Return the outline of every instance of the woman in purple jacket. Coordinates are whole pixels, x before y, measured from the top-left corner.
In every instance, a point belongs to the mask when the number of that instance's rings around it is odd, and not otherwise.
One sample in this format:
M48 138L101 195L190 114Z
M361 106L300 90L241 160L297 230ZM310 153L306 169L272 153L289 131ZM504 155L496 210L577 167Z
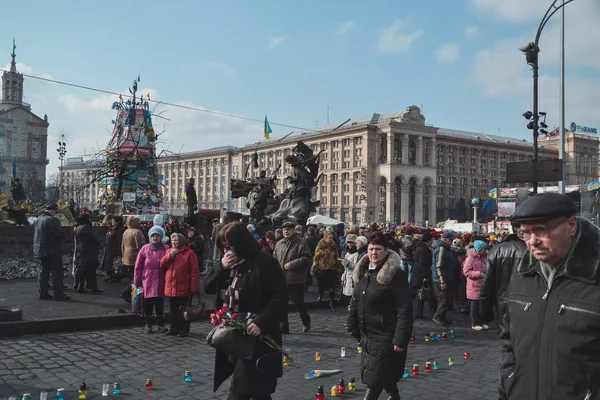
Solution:
M143 288L144 299L143 304L143 313L145 321L145 329L146 333L152 333L152 315L154 310L159 331L164 333L168 330L164 324L164 300L165 278L165 270L160 268L159 261L166 253L169 247L163 243L164 231L154 225L148 232L150 242L142 247L139 252L136 260L134 272L134 286Z

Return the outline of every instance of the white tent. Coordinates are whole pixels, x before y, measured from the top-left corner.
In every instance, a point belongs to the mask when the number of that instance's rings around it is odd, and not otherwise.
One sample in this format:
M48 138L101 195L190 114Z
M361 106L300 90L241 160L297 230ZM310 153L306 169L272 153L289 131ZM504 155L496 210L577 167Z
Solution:
M326 216L320 215L315 215L310 217L309 217L307 221L307 224L312 224L316 225L320 223L326 226L334 226L343 223L340 221Z

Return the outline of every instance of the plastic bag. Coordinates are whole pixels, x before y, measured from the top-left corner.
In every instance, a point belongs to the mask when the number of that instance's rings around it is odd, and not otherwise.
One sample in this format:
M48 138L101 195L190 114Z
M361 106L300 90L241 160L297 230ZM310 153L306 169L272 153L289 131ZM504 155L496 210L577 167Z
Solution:
M143 290L141 287L137 287L134 285L132 285L131 290L131 303L132 311L133 313L141 315L142 313L143 294Z

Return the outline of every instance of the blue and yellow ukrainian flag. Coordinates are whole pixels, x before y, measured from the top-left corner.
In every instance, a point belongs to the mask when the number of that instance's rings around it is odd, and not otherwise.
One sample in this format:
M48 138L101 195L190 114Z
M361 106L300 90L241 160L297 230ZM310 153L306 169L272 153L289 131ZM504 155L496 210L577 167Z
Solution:
M264 138L270 140L270 135L272 132L272 130L269 123L266 115L265 114L264 127Z
M598 190L600 185L598 181L594 181L590 183L588 183L587 188L588 191Z
M10 178L11 185L16 177L16 161L17 160L13 159L12 168Z
M496 199L497 197L497 188L494 188L489 191L489 197L493 199Z

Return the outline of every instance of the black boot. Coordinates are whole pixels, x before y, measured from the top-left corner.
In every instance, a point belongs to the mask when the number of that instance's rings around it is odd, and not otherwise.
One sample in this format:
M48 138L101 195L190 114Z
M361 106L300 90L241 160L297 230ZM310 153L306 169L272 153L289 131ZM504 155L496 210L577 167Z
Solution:
M166 333L170 330L167 328L166 327L164 322L164 318L162 315L158 316L157 314L156 318L157 324L157 330L161 333Z
M372 388L367 388L365 394L364 400L378 400L379 397L382 391L382 389L376 390L370 389Z
M76 274L76 279L77 285L74 289L79 293L84 294L90 293L86 291L85 286L85 272L83 271L77 271Z
M387 399L388 400L401 400L401 398L397 387L392 391L386 391L388 396Z
M331 311L335 311L334 303L335 301L335 291L331 289L329 293L330 297L329 307Z
M152 326L152 317L145 317L145 324L144 328L146 333L150 334L153 333Z

